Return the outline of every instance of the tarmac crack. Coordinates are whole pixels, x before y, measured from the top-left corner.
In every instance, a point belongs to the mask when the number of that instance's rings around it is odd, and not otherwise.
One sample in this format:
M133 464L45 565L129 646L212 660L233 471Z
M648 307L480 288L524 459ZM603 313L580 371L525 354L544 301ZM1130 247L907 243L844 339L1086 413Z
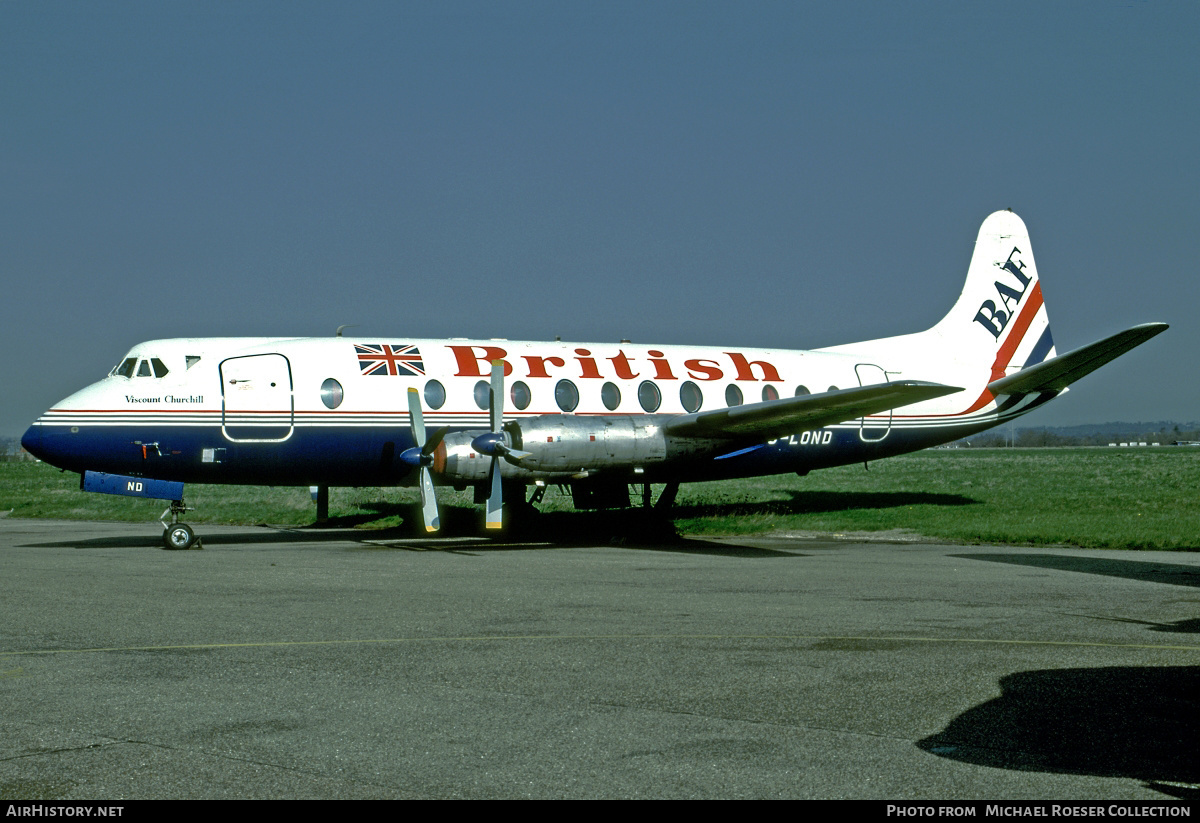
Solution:
M0 757L0 762L11 762L26 759L58 754L78 752L109 747L128 742L117 739L110 739L104 742L99 742L76 746L69 746L23 753L6 757Z

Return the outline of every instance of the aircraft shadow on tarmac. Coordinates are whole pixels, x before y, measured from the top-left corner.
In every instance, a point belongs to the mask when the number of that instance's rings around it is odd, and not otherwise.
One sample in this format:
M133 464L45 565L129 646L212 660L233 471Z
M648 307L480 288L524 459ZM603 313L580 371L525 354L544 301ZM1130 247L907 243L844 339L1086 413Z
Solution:
M1186 565L1119 559L1050 554L960 554L953 557L1043 568L1183 586L1200 587L1200 567Z
M799 552L754 546L752 537L743 545L728 541L715 542L679 536L673 520L706 517L744 517L887 508L927 504L947 506L968 505L978 501L959 495L906 492L851 493L795 491L788 500L677 505L665 511L649 508L538 512L530 507L510 506L509 525L497 536L483 536L481 517L477 507L448 505L441 508L441 532L432 538L424 533L419 504L383 502L367 504L361 514L334 517L320 527L255 529L238 532L206 532L205 523L192 524L204 545L355 541L382 548L442 551L528 549L536 543L547 549L602 545L730 556L771 558L804 556ZM99 548L141 547L143 538L115 536L37 544L48 547ZM381 529L359 528L384 521L397 524Z
M530 516L493 536L483 536L478 510L466 507L443 507L443 528L436 537L424 534L418 507L397 505L399 525L391 528L354 528L357 524L375 521L371 515L336 518L320 527L272 527L267 524L235 530L223 525L218 531L203 524L193 524L202 544L196 548L235 545L264 545L349 543L357 550L389 550L465 554L511 550L558 549L611 545L623 548L753 558L804 557L803 553L785 548L762 548L749 537L744 545L726 540L719 542L679 536L670 518L652 510L633 509L613 511L555 512ZM38 542L27 545L46 548L97 549L163 548L159 538L140 533Z
M789 499L674 505L665 510L637 507L622 509L549 511L539 512L527 506L506 506L506 520L517 522L511 532L545 536L570 542L594 542L609 532L644 534L657 539L676 535L672 521L681 519L838 512L859 509L883 509L922 505L956 506L976 504L977 500L961 495L918 492L843 492L788 490ZM366 511L360 514L331 517L329 527L354 527L389 519L401 523L398 528L414 535L424 536L420 505L409 503L375 502L358 504ZM440 536L451 537L478 536L482 529L482 516L477 507L442 504Z
M349 533L345 530L309 533L285 529L247 526L244 531L224 531L219 534L207 533L205 524L194 526L203 542L214 545L231 544L277 544L327 541L331 542L363 539L364 534L360 532ZM124 548L132 549L153 548L163 549L162 544L158 537L132 533L123 535L27 543L21 547L91 549Z
M1001 695L959 715L942 731L917 742L918 747L937 756L993 768L1136 779L1167 795L1194 800L1200 800L1200 753L1195 742L1200 739L1200 667L1111 667L1107 668L1044 670L1021 672L1000 678Z

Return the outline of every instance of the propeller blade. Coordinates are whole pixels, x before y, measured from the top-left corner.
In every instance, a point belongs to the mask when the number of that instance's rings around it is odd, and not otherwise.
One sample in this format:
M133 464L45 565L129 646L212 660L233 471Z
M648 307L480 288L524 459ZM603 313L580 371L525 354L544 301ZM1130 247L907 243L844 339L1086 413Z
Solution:
M502 359L491 360L491 377L490 381L491 393L491 438L496 438L493 447L485 452L491 454L491 489L487 504L485 524L486 529L502 529L503 506L501 468L499 460L504 451L503 434L504 372L504 365Z
M440 528L440 518L430 470L426 467L422 466L420 470L420 486L423 518L426 532L437 532Z
M428 466L431 461L430 456L440 443L448 429L444 427L435 432L430 441L425 441L425 430L419 392L414 388L408 388L408 399L411 429L416 444L422 444L419 453L414 449L405 450L400 459L409 464L419 466L419 482L424 525L427 532L434 532L440 530L440 517L431 473Z
M421 407L420 397L416 388L409 387L407 396L410 414L410 422L414 441L419 445L425 443L425 432Z
M531 456L534 453L505 446L503 454L504 458L509 462L515 464L524 459Z
M498 359L491 361L491 432L502 432L504 392L504 384L503 361Z
M427 457L433 454L441 443L446 434L450 431L447 425L446 427L441 427L435 431L433 435L425 444L421 450L423 457Z
M487 502L485 525L487 529L502 529L502 514L503 508L501 475L499 458L491 457L491 492Z

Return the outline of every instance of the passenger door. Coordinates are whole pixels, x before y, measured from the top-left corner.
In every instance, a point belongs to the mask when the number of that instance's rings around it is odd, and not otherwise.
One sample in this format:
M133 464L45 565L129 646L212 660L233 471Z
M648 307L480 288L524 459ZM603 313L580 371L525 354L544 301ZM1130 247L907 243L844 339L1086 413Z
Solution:
M222 431L227 439L234 442L278 442L289 439L293 431L294 411L290 363L282 354L262 354L229 358L221 362L220 369L223 404Z

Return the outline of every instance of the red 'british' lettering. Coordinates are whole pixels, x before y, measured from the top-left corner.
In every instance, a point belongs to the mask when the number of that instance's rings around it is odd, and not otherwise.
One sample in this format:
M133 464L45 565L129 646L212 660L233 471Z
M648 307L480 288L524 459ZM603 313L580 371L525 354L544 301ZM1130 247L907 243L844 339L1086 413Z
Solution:
M602 376L598 370L597 365L589 350L581 348L576 348L575 352L578 356L575 358L581 365L580 379L602 379Z
M546 370L546 362L561 368L566 363L562 358L556 357L548 357L533 355L526 355L521 357L528 363L528 377L532 378L543 377L551 377Z
M587 348L573 348L574 357L579 369L578 379L604 379L635 380L643 374L643 370L634 365L635 359L619 349L615 355L600 358ZM507 349L489 345L449 345L457 365L456 377L488 377L493 360L503 361L505 376L513 375L517 369L507 359ZM742 381L783 382L774 364L764 360L750 360L739 352L722 352L729 359L735 372L734 380ZM514 361L524 361L524 378L547 378L569 376L555 371L566 368L567 360L565 356L525 354L514 357ZM682 360L682 367L691 379L707 381L726 379L727 367L717 360L702 358ZM674 370L679 364L673 363L664 351L649 348L643 360L653 369L653 380L679 380ZM611 363L611 378L607 373L610 369L605 363ZM999 318L1001 326L1005 319L1001 314Z
M667 379L677 379L671 371L669 362L664 359L665 355L661 351L653 350L649 350L648 353L656 370L655 378L660 380Z
M616 375L618 379L629 380L636 378L639 374L632 371L629 364L629 357L622 351L618 351L618 355L608 358L614 364L616 371Z
M774 366L765 361L748 361L741 353L724 352L732 360L737 372L735 379L740 381L745 380L753 381L758 379L754 375L751 367L756 366L761 370L763 376L761 379L768 382L781 382L781 378Z
M699 380L720 380L723 376L723 372L716 361L701 359L688 359L684 364L692 378Z
M492 346L468 346L453 345L448 346L454 353L458 368L455 376L484 377L489 376L491 372L491 361L499 359L503 361L507 354L504 349ZM512 372L512 366L505 360L504 365L504 375L509 376ZM482 350L482 354L475 353Z

